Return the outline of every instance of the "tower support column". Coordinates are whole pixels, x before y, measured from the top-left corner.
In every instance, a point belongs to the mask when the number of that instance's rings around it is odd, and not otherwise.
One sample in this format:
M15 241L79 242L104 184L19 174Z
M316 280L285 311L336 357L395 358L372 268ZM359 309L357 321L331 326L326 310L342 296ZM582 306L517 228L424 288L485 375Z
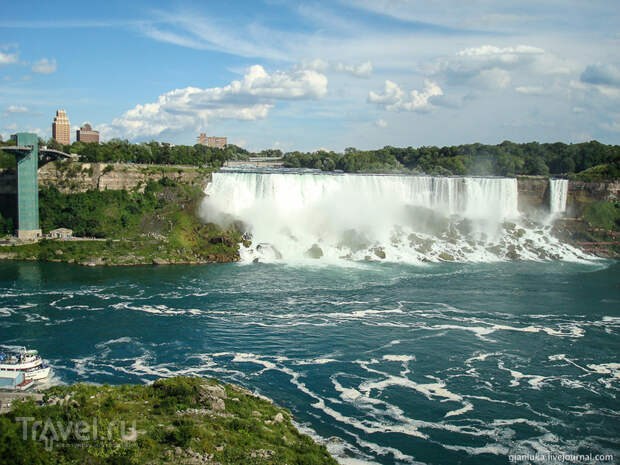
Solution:
M19 239L24 240L35 240L43 235L39 223L38 169L38 138L36 134L28 133L18 133L15 137L17 146L26 146L32 149L26 155L17 157L17 179L18 201L18 227L17 234Z

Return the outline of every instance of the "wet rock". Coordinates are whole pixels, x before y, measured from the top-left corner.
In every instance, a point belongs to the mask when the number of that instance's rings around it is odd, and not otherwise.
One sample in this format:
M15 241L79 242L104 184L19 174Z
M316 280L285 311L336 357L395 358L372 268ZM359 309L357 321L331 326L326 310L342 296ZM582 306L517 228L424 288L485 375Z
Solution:
M314 244L304 253L307 257L315 259L319 259L324 255L322 249L317 245L319 244Z
M385 259L386 258L386 254L383 248L384 247L377 247L373 249L372 248L373 253L379 258L381 259Z
M257 246L256 250L260 252L269 258L274 258L279 260L283 258L282 254L273 245L266 243L262 243Z
M363 233L360 233L355 230L351 229L343 232L341 239L338 245L341 248L347 248L354 252L366 249L370 247L371 243Z
M502 249L500 245L495 245L487 247L486 246L486 250L491 253L495 255L500 255Z
M445 252L443 252L439 254L438 258L443 261L453 261L455 260L453 255L451 255Z
M153 257L153 264L158 265L165 265L171 263L167 260L159 257L155 257L154 259Z

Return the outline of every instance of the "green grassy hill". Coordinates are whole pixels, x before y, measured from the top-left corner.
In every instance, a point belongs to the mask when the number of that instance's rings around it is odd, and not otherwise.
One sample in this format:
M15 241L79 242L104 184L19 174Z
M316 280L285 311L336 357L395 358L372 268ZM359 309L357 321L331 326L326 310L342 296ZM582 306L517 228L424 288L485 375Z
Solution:
M0 463L19 465L36 465L73 464L86 465L195 464L302 465L337 464L323 446L317 444L309 437L299 433L292 424L289 412L236 386L219 384L216 380L178 377L158 380L151 385L96 386L83 384L53 387L46 391L44 406L38 406L31 401L17 403L10 412L0 417ZM33 431L33 423L42 422Z

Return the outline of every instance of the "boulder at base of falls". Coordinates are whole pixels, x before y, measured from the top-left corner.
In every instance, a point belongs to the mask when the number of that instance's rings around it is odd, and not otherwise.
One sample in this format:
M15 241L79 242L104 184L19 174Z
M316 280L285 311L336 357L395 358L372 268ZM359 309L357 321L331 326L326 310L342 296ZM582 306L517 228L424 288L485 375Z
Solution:
M319 259L324 255L322 250L317 244L313 244L305 253L307 257L315 259Z
M386 258L386 254L383 248L384 247L375 247L372 251L377 257L381 259L385 259Z
M278 259L278 260L283 258L282 254L272 245L267 243L262 243L257 246L256 250L265 258L270 259Z

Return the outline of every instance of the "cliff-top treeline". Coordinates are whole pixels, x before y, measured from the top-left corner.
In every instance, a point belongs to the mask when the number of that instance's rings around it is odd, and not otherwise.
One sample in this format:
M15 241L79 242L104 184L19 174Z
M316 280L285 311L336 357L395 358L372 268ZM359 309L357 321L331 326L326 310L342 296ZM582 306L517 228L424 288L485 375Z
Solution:
M472 144L444 147L399 148L387 146L379 150L360 151L354 148L346 148L343 154L323 151L312 153L293 152L285 154L284 163L286 167L301 167L327 170L342 170L346 172L368 172L409 170L415 172L438 175L498 175L502 176L521 175L576 175L577 179L585 181L599 181L620 178L620 145L605 145L595 141L577 144L566 144L562 143L542 144L534 142L521 144L505 141L497 145Z
M592 182L620 179L620 146L602 144L596 141L576 144L530 142L521 144L505 141L498 145L472 144L441 147L431 146L402 148L387 146L381 149L363 151L352 148L345 149L343 153L328 151L283 153L279 150L265 150L259 153L253 153L231 144L224 149L212 148L200 145L188 146L154 142L137 144L115 139L108 142L99 144L85 144L78 142L62 147L53 140L48 141L48 146L79 154L81 162L124 162L146 164L169 164L220 167L226 160L242 160L252 156L284 156L284 167L321 169L325 171L340 170L347 172L382 172L405 171L438 175L568 175L580 180ZM14 158L0 152L0 169L14 166Z
M227 160L242 160L252 156L284 156L286 167L300 167L326 170L342 170L346 172L397 171L405 170L436 175L541 175L578 174L579 179L585 181L599 181L620 178L620 146L602 144L596 141L576 144L530 142L521 144L505 141L498 145L472 144L441 147L431 146L402 148L387 146L381 149L363 151L352 148L345 149L343 153L328 151L283 153L279 150L265 150L259 153L252 153L230 143L224 150L200 145L188 146L154 142L135 144L125 141L114 139L100 144L85 144L78 142L63 147L53 140L47 142L48 146L81 155L81 162L125 162L147 164L171 164L220 167ZM14 166L14 159L0 151L0 169Z

